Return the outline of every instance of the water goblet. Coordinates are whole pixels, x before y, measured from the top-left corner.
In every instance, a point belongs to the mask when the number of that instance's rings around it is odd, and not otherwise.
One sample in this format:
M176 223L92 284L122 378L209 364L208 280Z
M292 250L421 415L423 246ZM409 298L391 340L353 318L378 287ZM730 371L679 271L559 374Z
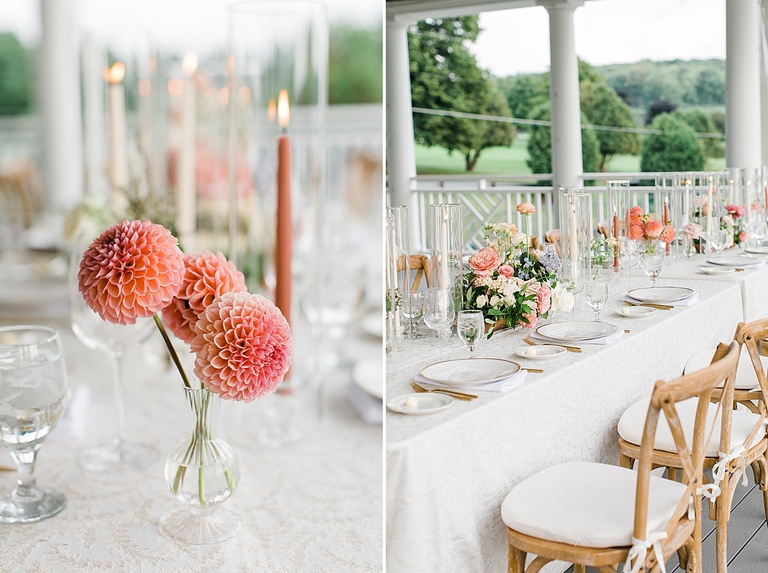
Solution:
M768 227L765 219L762 215L758 217L748 225L749 239L749 245L751 246L758 247L762 245L762 242L768 232Z
M631 272L638 264L638 257L636 241L625 237L619 238L619 254L618 258L620 267L627 270L628 282L628 290L631 289Z
M484 333L485 323L482 311L478 310L462 310L458 312L457 323L457 332L458 336L465 344L468 348L470 354L470 358L474 358L474 352L477 345Z
M640 254L640 265L645 274L650 278L652 287L656 287L656 281L662 269L665 256L665 251L661 248L652 248Z
M437 331L439 349L442 358L443 342L443 336L447 331L448 335L446 338L450 336L450 328L453 323L455 316L453 293L452 289L429 288L425 296L424 319L427 326L431 329Z
M588 281L586 287L586 299L588 304L595 314L593 319L598 322L600 318L600 312L606 303L608 294L608 282L602 277L597 277L592 280Z
M33 473L37 453L44 439L56 425L64 410L68 395L67 379L62 347L58 332L51 328L39 326L13 326L0 328L0 440L9 449L18 469L17 485L10 493L0 498L0 522L11 523L23 523L34 522L59 513L67 505L64 494L52 489L38 487Z
M715 257L719 257L727 242L728 236L728 230L717 228L707 233L706 237L710 247L715 251Z
M425 291L414 290L406 293L401 308L403 316L407 321L407 327L405 333L407 338L412 339L416 339L423 338L424 335L418 331L418 324L424 314Z

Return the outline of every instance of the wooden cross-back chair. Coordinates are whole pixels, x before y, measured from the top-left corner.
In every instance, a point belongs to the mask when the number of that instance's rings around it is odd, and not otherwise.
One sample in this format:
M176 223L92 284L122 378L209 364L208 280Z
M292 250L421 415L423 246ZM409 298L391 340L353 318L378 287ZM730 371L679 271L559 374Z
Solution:
M430 257L426 255L413 254L409 256L409 268L411 272L415 271L411 285L411 290L418 290L422 279L423 278L428 289L431 283L432 267ZM398 259L397 270L401 271L405 269L405 257L403 256Z
M535 573L545 564L556 559L575 563L575 573L584 573L586 566L596 567L601 573L615 573L620 562L627 562L633 571L659 571L659 561L667 561L676 551L684 570L701 572L701 500L705 439L712 425L707 423L708 405L718 383L726 379L725 390L721 395L723 412L731 410L733 395L732 390L739 350L735 341L729 346L721 345L712 364L705 369L668 381L656 381L647 409L637 471L623 467L597 463L573 462L555 465L529 477L514 488L502 503L502 517L506 525L509 551L508 573L523 573L527 553L537 554L526 573ZM674 441L676 453L682 461L682 478L679 482L652 475L655 436L662 427L666 428ZM697 398L692 432L684 431L680 407Z
M768 318L748 323L739 323L733 340L739 347L740 358L733 384L733 404L743 404L746 408L724 414L705 452L704 466L713 468L713 486L708 486L710 492L710 518L716 520L716 553L718 573L727 572L727 527L734 493L740 479L746 484L746 467L751 466L757 483L763 491L764 512L768 519L768 437L766 433L766 420L768 413L764 396L768 395L768 383L766 377L767 360L759 356L758 343L768 332ZM619 422L620 464L628 468L639 453L638 415L643 401L628 408ZM669 440L658 440L653 455L653 464L667 468L668 476L674 478L681 465L681 459L669 447ZM697 354L687 362L685 372L690 373L706 366L712 355L711 351ZM726 390L718 386L714 395L715 400ZM714 416L716 405L710 404L710 415ZM685 423L691 425L690 415Z
M545 242L549 243L554 244L558 256L562 257L561 244L561 233L560 229L553 229L548 231L544 233Z

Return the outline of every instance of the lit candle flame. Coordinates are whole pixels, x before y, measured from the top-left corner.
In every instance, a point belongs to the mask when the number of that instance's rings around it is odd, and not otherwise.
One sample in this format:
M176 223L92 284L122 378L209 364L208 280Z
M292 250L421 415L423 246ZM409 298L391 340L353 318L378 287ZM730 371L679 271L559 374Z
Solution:
M112 84L116 84L122 82L125 74L125 67L123 63L118 61L113 64L109 69L107 73L107 81Z
M186 75L191 76L196 72L198 65L198 58L196 54L188 51L185 55L182 61L182 69Z
M288 96L287 91L283 89L279 91L277 106L277 113L278 123L281 128L286 128L289 122L289 107Z

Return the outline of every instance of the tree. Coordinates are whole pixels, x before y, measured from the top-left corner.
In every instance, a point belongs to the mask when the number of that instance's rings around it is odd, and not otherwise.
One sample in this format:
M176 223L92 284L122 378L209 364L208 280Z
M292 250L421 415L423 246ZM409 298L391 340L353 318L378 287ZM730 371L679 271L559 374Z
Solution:
M648 172L700 171L704 169L705 159L698 144L694 130L680 118L670 113L664 113L656 117L650 127L655 130L659 130L663 133L646 135L643 141L640 171Z
M672 113L677 109L677 105L667 100L661 99L652 102L649 107L646 115L645 122L646 126L650 125L658 115L665 113Z
M29 110L31 99L31 71L29 65L27 52L13 33L0 33L0 115L12 115L21 114Z
M413 107L509 117L509 108L487 72L478 67L476 59L466 46L476 40L480 30L477 15L459 18L429 19L418 23L409 35L409 50ZM483 149L495 146L510 146L513 140L514 132L513 124L417 113L414 117L414 128L416 140L423 145L444 147L450 153L456 151L464 155L467 172L473 170Z
M329 104L350 103L366 103L381 102L383 89L382 64L383 41L380 28L368 30L341 25L333 28L330 38L329 51Z
M551 131L550 126L531 126L531 134L527 146L529 157L527 161L529 167L533 173L552 173L552 154ZM599 143L593 131L582 129L582 164L584 172L595 172L598 166L600 154ZM549 103L537 106L532 112L532 119L549 121L551 117ZM587 122L582 116L582 124Z
M549 101L549 84L541 74L535 75L521 75L498 80L498 88L506 95L506 99L512 118L531 119L531 113L536 107ZM525 125L518 127L524 131L530 131L529 126Z
M673 113L685 122L697 133L717 133L717 129L711 117L701 110L696 109L692 109L687 111L682 111L678 110ZM724 145L721 139L701 137L697 136L702 155L706 158L710 158L723 157L725 153Z
M629 128L636 127L632 112L628 105L606 84L598 77L598 82L588 79L581 82L580 87L581 109L589 124L596 125ZM598 167L600 172L604 172L606 162L616 154L637 154L640 150L640 139L637 133L616 131L596 130L594 133L599 143L600 158Z

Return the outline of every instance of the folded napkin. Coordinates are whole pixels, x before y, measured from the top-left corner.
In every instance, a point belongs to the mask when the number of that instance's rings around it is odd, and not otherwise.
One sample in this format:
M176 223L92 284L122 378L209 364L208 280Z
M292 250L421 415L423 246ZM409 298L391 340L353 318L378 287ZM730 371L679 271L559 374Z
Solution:
M347 401L352 408L366 424L373 425L381 425L383 421L383 401L367 393L355 383L349 383L346 390L346 397Z
M570 341L566 342L557 340L540 335L534 331L530 336L531 339L537 340L551 344L565 344L571 346L579 346L583 344L588 344L603 345L610 344L616 341L624 335L624 331L620 329L610 335L598 338L588 340Z
M527 371L522 369L517 372L507 377L493 382L473 385L464 385L458 386L448 385L425 377L420 374L414 375L414 381L427 388L439 388L453 390L460 392L475 392L479 391L492 392L507 392L519 386L526 379Z
M765 260L754 256L745 256L738 259L744 259L743 263L734 257L729 257L723 260L730 261L726 264L716 262L716 259L708 259L702 266L726 268L736 268L750 270L762 268L765 264Z
M699 300L699 294L696 292L689 297L682 300L670 302L655 302L641 301L633 298L626 294L625 294L621 300L637 304L656 304L666 306L685 307L695 305Z

